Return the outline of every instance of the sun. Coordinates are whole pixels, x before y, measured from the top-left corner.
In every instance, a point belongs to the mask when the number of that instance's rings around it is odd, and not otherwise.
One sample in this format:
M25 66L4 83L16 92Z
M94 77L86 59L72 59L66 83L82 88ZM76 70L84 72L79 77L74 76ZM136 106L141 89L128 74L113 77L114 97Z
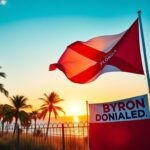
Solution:
M83 115L84 111L84 107L81 102L76 100L73 100L69 102L67 111L68 113L68 115L74 116L78 116Z
M0 4L2 5L6 5L7 1L5 0L0 0Z
M73 119L74 124L75 123L79 123L80 121L78 116L74 116Z

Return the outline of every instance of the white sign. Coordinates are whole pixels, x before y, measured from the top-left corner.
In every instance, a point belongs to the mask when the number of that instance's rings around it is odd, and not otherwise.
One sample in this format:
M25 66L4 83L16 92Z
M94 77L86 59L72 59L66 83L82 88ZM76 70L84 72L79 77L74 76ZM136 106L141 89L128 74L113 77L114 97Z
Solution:
M90 113L90 123L108 122L115 122L122 121L137 120L146 119L150 119L150 114L148 104L148 99L147 95L141 95L143 96L139 96L126 99L113 102L108 103L90 104L89 103Z

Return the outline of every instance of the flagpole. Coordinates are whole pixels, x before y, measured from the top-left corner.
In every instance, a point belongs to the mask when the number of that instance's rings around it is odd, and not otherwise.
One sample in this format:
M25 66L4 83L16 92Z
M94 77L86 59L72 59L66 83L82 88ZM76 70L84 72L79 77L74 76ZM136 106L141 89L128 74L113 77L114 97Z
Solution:
M148 66L148 63L146 55L146 49L144 37L143 29L141 16L141 12L139 9L138 14L138 18L140 26L141 39L142 43L144 58L146 73L148 87L148 91L150 94L150 78Z
M89 150L89 118L88 116L89 112L89 108L88 110L89 104L87 100L86 103L86 115L87 129L87 142L88 150Z

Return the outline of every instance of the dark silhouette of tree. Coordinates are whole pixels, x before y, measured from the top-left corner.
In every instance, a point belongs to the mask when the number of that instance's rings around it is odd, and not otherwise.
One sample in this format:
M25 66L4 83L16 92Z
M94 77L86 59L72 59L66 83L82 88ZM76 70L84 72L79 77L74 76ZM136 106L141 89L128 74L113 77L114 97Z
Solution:
M4 87L4 85L0 83L0 92L4 94L6 95L4 96L8 96L9 93L8 92ZM5 78L6 76L7 75L3 72L0 72L0 77L1 77ZM1 70L1 65L0 68Z
M21 95L21 96L19 95L15 95L17 96L10 97L11 105L12 103L12 108L8 115L10 115L10 116L15 118L15 123L14 134L18 123L18 120L20 120L20 124L22 122L26 122L24 121L28 120L29 115L28 114L28 113L24 111L24 109L29 108L31 108L31 105L27 105L26 102L27 102L27 98Z
M3 131L5 122L10 123L12 122L12 117L11 117L7 114L11 111L12 107L10 105L6 104L0 104L0 118L2 126L2 133L3 135Z
M40 101L41 99L44 103L45 104L41 105L40 111L41 110L39 117L40 119L42 119L40 118L45 119L45 118L48 113L48 120L46 134L46 138L48 135L48 131L50 123L51 115L53 112L56 119L58 116L58 111L60 111L64 113L65 114L64 110L60 107L55 105L56 104L64 100L62 99L61 99L57 93L53 92L51 92L48 96L45 92L44 97L45 98L40 98Z
M33 110L30 114L31 119L35 120L34 121L34 132L36 135L36 131L37 127L36 129L37 124L37 120L39 117L39 112L38 111L40 110Z

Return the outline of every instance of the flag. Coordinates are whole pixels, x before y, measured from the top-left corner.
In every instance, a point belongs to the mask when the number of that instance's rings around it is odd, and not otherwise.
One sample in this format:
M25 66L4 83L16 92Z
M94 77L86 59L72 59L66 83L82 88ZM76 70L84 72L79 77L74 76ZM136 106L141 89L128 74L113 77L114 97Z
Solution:
M49 70L51 71L56 69L57 68L63 72L69 80L73 81L71 82L82 83L80 84L87 83L93 81L100 75L103 73L108 72L117 71L121 71L139 74L143 75L144 73L142 65L139 42L139 38L138 19L131 25L129 29L119 34L113 35L95 37L85 42L77 41L68 46L63 54L60 58L58 62L49 66Z
M141 95L143 96L139 96L126 99L113 102L109 103L91 104L89 104L90 114L89 138L90 150L149 150L150 148L150 114L148 106L148 99L147 95Z

